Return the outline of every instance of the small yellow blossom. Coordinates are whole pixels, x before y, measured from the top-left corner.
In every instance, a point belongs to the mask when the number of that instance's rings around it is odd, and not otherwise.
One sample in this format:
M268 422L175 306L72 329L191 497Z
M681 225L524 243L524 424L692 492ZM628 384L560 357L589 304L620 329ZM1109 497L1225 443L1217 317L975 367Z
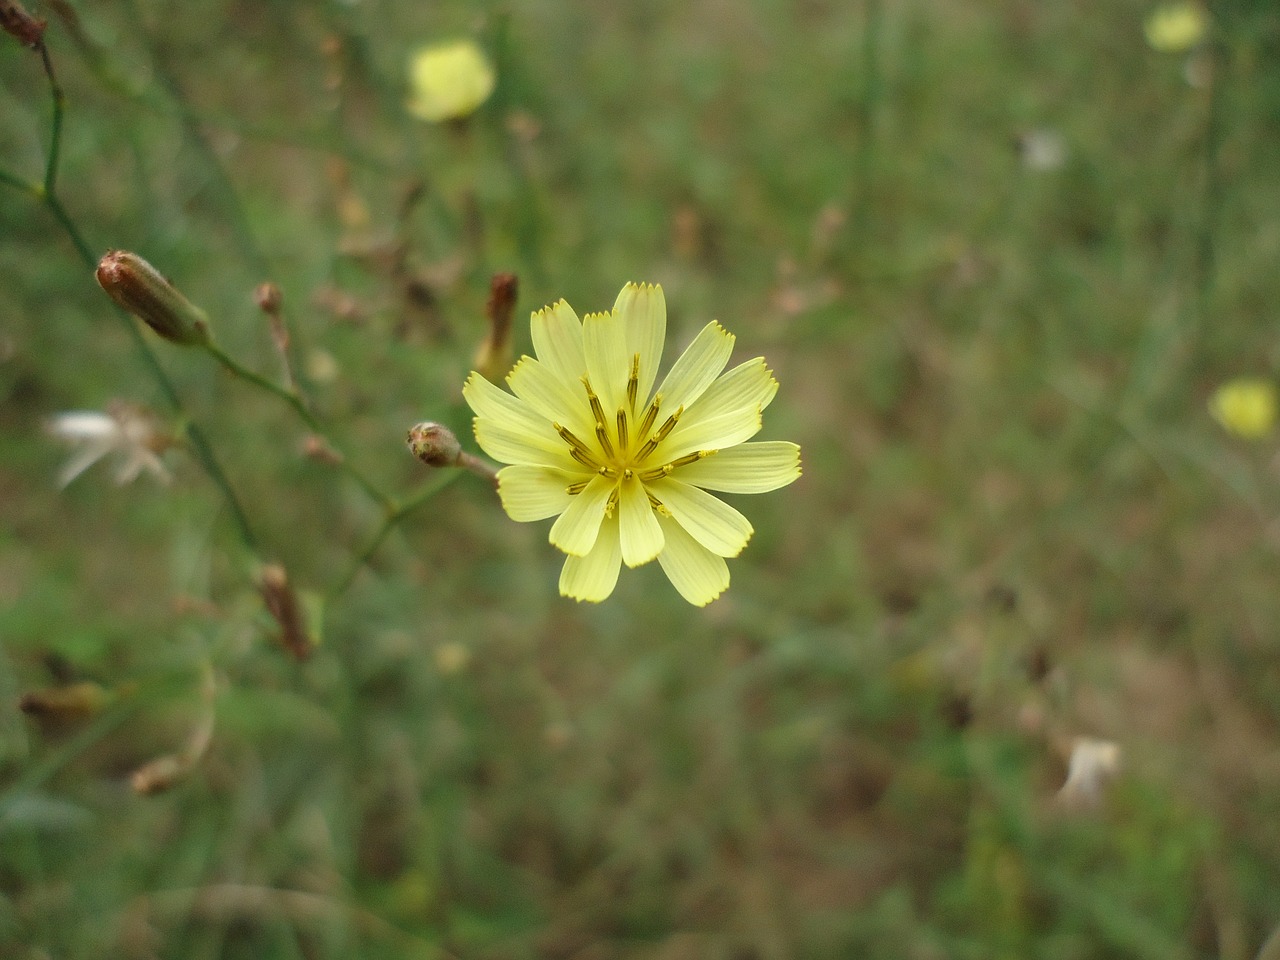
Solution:
M763 493L792 483L800 474L800 447L784 441L746 442L761 429L763 412L779 388L763 358L750 359L722 375L736 339L715 321L706 325L660 382L657 375L666 335L666 304L660 286L627 284L610 312L579 317L564 300L532 314L532 339L537 358L523 357L506 377L509 394L472 372L463 393L475 413L476 440L488 455L508 465L498 472L499 494L506 512L517 522L557 518L550 531L550 542L568 555L560 579L560 593L578 600L601 602L613 592L622 563L633 568L656 559L679 593L699 607L717 598L730 584L726 559L740 554L754 531L741 512L708 492Z
M412 95L407 105L410 112L421 119L433 122L463 118L474 112L492 93L495 85L495 71L480 48L470 39L427 46L415 54L410 65L410 80Z
M1180 53L1189 50L1202 40L1209 27L1209 16L1202 6L1193 2L1174 2L1159 7L1147 18L1144 27L1148 42L1154 50L1169 53Z
M1215 391L1209 402L1209 412L1228 431L1246 439L1257 439L1269 433L1274 425L1277 413L1277 396L1274 384L1268 380L1257 378L1240 378L1225 383Z

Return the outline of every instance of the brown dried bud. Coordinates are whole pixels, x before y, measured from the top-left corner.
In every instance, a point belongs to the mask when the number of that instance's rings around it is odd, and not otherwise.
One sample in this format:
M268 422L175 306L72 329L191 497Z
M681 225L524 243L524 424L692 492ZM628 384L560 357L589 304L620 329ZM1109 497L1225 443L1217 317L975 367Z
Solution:
M166 791L173 787L191 771L193 764L190 758L182 754L166 754L151 760L135 770L130 776L130 786L139 795L152 795Z
M492 276L490 294L486 306L486 314L489 321L489 333L481 344L474 359L476 370L491 381L499 381L510 367L512 361L510 343L513 316L518 290L518 277L509 273L499 273Z
M271 316L278 315L282 307L283 295L278 285L272 282L264 282L255 289L254 298L257 305L263 312Z
M307 632L300 603L283 566L276 564L263 566L258 578L258 587L266 607L281 629L278 640L282 647L298 661L304 661L310 657L314 646Z
M15 0L0 0L0 28L13 36L26 46L36 48L41 44L43 35L47 25L45 20L34 17L29 13Z
M73 684L25 693L20 699L19 708L23 713L43 721L50 721L59 726L80 722L98 713L108 700L108 694L101 686L92 682L81 682Z
M432 422L424 422L416 425L408 431L407 446L414 456L427 465L438 467L449 467L458 465L462 452L460 444L453 432L443 425Z
M99 263L96 273L98 283L117 304L144 322L155 332L168 341L182 345L208 344L207 316L189 301L151 265L140 257L127 251L109 251Z

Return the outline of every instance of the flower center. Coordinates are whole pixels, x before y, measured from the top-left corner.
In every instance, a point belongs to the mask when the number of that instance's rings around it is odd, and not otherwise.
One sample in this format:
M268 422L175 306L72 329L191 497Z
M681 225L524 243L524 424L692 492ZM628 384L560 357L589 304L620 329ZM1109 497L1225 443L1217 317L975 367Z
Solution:
M637 414L640 354L633 355L626 391L626 401L611 419L607 416L602 403L585 375L581 379L594 419L595 445L590 444L559 423L553 423L553 427L569 446L571 458L601 476L620 482L636 477L642 482L650 482L669 475L677 468L714 454L714 450L695 451L662 464L647 464L650 457L676 426L684 412L683 405L656 427L663 399L662 394L656 394L641 416ZM591 481L582 479L568 486L567 492L573 495L580 493ZM606 508L610 515L618 494L616 487ZM649 499L655 509L666 509L650 492Z

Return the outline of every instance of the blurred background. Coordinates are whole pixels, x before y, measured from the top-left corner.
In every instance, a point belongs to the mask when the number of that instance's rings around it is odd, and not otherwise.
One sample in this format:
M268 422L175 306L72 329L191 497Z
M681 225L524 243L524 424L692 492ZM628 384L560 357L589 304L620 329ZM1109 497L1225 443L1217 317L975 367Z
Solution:
M1271 379L1280 360L1280 11L1268 0L1161 6L1148 0L835 0L497 4L393 0L30 2L67 101L54 206L23 185L43 181L51 134L49 86L38 54L0 35L0 956L20 958L712 958L1213 958L1253 960L1280 923L1279 467ZM485 336L490 275L519 275L514 351L529 352L527 313L564 296L579 312L607 309L626 280L661 282L669 305L668 359L712 318L738 335L735 362L764 354L782 385L760 437L801 443L806 475L782 492L734 500L757 527L725 596L703 610L686 605L654 564L624 573L613 597L597 607L560 599L548 525L511 523L482 479L425 468L404 450L405 429L424 418L447 423L475 453L461 385ZM451 479L369 550L385 508L331 461L287 404L218 368L205 353L146 338L184 403L177 415L59 217L60 208L93 256L121 247L144 255L203 309L226 352L273 381L282 363L252 291L265 280L282 289L295 375L337 450L394 500ZM103 462L58 489L68 450L48 429L62 411L133 410L160 437L197 422L243 504L260 549L248 551L223 497L181 444L122 486ZM484 52L497 85L466 117L434 123L411 113L410 62L428 44L470 38ZM262 560L281 564L310 616L311 657L297 659L257 587Z

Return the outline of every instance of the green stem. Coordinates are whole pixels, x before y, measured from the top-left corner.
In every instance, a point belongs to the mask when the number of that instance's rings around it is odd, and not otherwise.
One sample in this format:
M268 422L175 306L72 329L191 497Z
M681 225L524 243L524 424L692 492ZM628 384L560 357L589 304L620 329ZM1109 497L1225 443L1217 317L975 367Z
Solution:
M230 373L278 397L292 408L308 427L333 449L338 450L327 435L325 429L296 390L290 390L244 366L224 351L215 343L211 341L204 344L205 350ZM382 491L339 450L339 465L366 493L386 510L394 509L395 501Z
M47 47L42 41L38 46L45 74L49 81L52 103L50 144L43 184L45 196L54 196L60 159L65 103L65 95L57 79Z
M185 431L196 458L222 495L231 513L233 522L244 545L254 554L260 551L245 512L214 454L208 439L200 428L188 420L180 396L132 318L122 312L115 313L125 325L140 356L174 413L187 422ZM56 193L57 172L60 162L65 96L57 80L47 46L42 42L39 47L43 68L51 89L53 102L50 145L43 183L27 183L6 172L0 172L0 181L29 193L49 211L70 239L84 265L91 270L97 267L97 258Z
M399 503L390 503L381 523L364 547L352 562L346 573L330 593L332 598L337 598L349 588L360 571L372 558L385 539L398 523L456 480L464 472L460 469L453 469L425 484Z

